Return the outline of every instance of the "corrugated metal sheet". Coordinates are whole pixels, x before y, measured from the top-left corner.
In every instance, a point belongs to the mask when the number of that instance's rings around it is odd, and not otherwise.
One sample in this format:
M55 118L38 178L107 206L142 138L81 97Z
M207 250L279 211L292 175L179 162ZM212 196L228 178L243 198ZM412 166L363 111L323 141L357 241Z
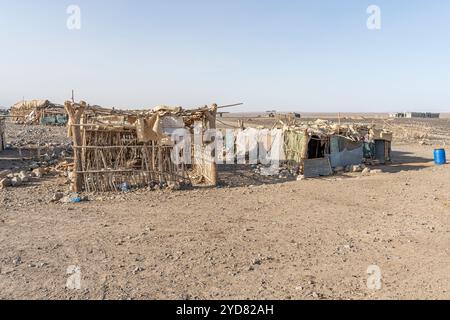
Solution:
M362 163L364 157L363 146L359 147L359 148L351 151L345 150L341 152L332 154L331 153L330 158L331 164L333 168L340 167L345 167L351 165L357 165Z
M341 167L345 167L351 165L356 165L361 164L364 158L364 146L362 142L354 142L348 139L341 137L335 136L337 137L331 137L330 142L330 160L332 168Z
M304 176L307 178L315 178L323 176L330 176L334 173L333 172L329 158L325 158L311 159L306 159L304 162Z

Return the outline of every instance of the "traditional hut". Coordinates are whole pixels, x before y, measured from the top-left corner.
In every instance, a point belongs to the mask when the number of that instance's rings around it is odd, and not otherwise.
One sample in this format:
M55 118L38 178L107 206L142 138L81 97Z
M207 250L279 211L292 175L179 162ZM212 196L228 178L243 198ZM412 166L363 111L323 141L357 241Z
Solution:
M12 122L18 124L25 124L32 125L30 124L55 125L64 125L67 123L68 119L67 113L65 111L64 106L54 104L47 100L32 100L30 101L23 101L19 102L12 106L10 110L10 114L12 118Z
M217 185L217 173L215 155L208 155L205 151L214 141L206 135L207 129L215 129L216 121L217 105L189 110L179 108L159 107L149 111L125 111L101 108L97 106L89 106L84 102L76 103L66 102L65 107L69 117L69 136L73 138L74 158L72 174L72 191L100 192L124 190L136 187L148 187L165 186L177 188L196 183L201 183L212 185ZM191 163L175 161L174 156L187 151L175 149L174 136L176 130L184 130L190 135L194 135L194 129L201 139L192 139L193 143L188 145Z
M284 126L284 145L285 159L290 167L298 167L299 171L307 177L327 176L333 174L333 169L361 164L365 159L378 160L381 164L390 160L392 133L384 130L377 130L369 126L363 125L341 125L325 120L317 120L316 122L300 125Z

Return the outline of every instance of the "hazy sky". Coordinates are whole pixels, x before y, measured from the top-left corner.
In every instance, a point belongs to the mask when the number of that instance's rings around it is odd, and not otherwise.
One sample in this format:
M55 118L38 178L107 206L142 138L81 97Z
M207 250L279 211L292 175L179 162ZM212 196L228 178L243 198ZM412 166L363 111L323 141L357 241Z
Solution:
M379 112L415 110L434 111L450 111L450 0L308 0L273 1L259 0L165 0L157 1L45 0L0 0L0 106L8 106L21 99L45 98L60 103L70 98L72 88L76 90L76 99L99 105L139 108L165 104L192 107L216 102L222 104L245 102L245 106L234 111L253 111L271 109L310 112L365 111ZM81 30L69 30L66 25L68 5L77 4L81 10ZM369 30L365 24L370 15L365 11L371 3L381 7L381 30Z

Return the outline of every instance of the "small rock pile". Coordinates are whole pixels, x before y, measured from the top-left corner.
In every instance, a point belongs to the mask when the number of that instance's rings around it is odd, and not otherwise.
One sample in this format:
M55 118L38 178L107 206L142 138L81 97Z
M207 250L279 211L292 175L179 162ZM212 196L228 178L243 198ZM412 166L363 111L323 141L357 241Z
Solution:
M63 146L71 143L70 139L67 137L67 133L66 128L62 127L46 127L34 125L27 126L17 125L9 125L6 132L7 136L10 146L15 147L23 147L33 145L42 147L49 146Z
M32 170L28 171L23 170L19 172L14 172L11 170L5 170L0 172L0 191L9 187L18 187L24 184L29 183L32 179L37 178L41 178L50 172L50 168L45 168L39 167Z
M271 166L257 165L253 165L252 168L254 173L267 177L277 177L280 179L288 179L295 176L298 171L298 169L296 168L290 169L286 167Z
M344 167L337 167L333 169L336 174L345 172L348 173L361 173L361 175L377 174L382 172L382 170L376 169L371 169L364 164L361 164L357 165L351 165Z

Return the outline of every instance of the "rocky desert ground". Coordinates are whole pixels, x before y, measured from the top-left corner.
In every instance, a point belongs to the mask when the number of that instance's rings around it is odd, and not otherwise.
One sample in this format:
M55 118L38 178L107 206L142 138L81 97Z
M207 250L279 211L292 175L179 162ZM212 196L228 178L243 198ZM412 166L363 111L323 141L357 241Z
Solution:
M129 193L87 194L81 203L66 203L62 200L69 194L67 180L57 169L71 153L65 128L7 125L8 149L0 154L0 171L12 170L23 177L14 187L6 186L0 190L0 299L450 299L450 173L449 166L434 166L432 149L445 146L450 140L450 119L432 120L388 120L363 118L358 120L376 122L394 131L393 160L390 165L375 167L372 174L344 173L326 178L298 181L294 178L267 179L258 175L252 167L221 168L219 188L196 188L184 191L142 190ZM367 283L374 265L378 268L382 279L380 288L368 288ZM82 288L73 290L65 285L73 275L79 276ZM245 121L257 124L264 120L252 118ZM32 158L39 152L39 163ZM235 121L231 116L223 121Z

